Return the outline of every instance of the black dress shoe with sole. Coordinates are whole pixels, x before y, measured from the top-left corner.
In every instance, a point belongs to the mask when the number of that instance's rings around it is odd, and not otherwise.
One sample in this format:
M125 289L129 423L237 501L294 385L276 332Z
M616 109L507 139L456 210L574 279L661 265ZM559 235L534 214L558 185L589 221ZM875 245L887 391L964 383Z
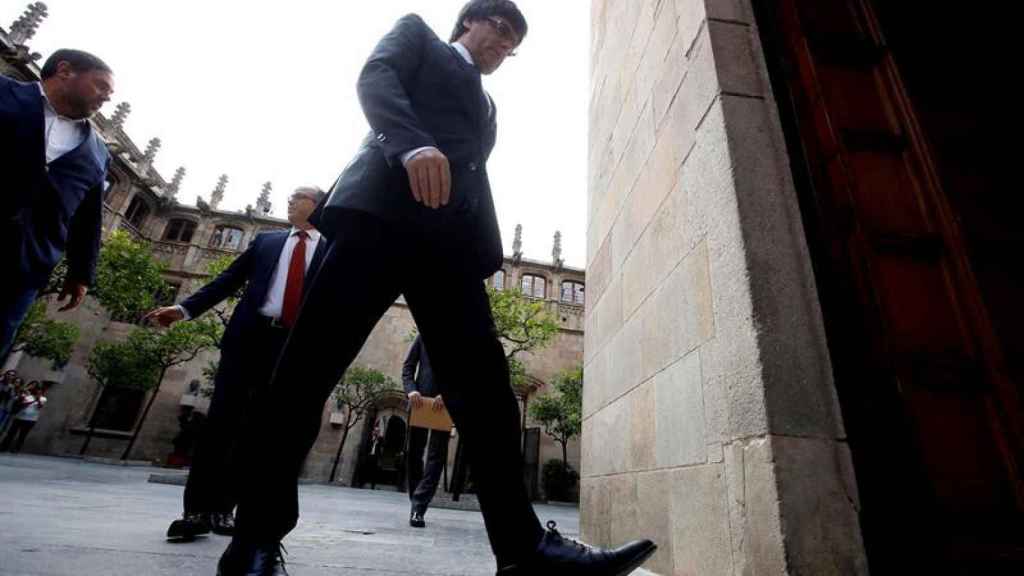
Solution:
M409 522L411 527L418 528L425 528L425 520L423 514L419 512L412 512L410 518Z
M186 514L183 518L173 521L169 527L166 535L167 541L178 543L185 543L194 541L198 536L204 536L210 532L209 514L193 513L191 514Z
M285 567L284 555L286 552L282 544L278 543L267 545L253 545L233 539L218 561L217 576L289 576Z
M533 555L515 564L498 569L497 576L626 576L645 562L656 550L657 546L650 540L635 541L615 549L604 549L592 547L561 536L555 528L555 522L549 522L547 530Z

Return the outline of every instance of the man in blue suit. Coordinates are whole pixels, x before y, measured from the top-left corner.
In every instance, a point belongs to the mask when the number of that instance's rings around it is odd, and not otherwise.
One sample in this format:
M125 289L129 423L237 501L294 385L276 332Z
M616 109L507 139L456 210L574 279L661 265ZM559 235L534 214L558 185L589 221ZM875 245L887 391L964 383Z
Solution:
M41 69L41 83L23 83L0 75L0 158L4 159L3 182L0 186L0 260L4 266L5 279L0 285L0 359L7 354L20 324L59 260L67 253L68 271L59 299L71 299L61 310L71 310L80 304L93 281L101 234L102 198L110 156L104 143L88 121L113 94L113 75L109 66L95 56L78 50L63 49L54 52Z
M299 188L289 197L288 218L293 226L290 230L263 233L255 237L246 250L223 273L178 305L160 308L149 313L145 319L167 326L177 321L195 318L245 288L228 324L221 343L221 356L208 415L196 449L184 494L184 516L169 526L167 538L173 541L189 541L212 530L219 534L230 535L234 529L233 511L237 501L239 477L232 462L235 446L250 396L256 387L269 379L290 327L297 316L307 279L317 269L325 251L325 242L307 219L326 194L315 188Z

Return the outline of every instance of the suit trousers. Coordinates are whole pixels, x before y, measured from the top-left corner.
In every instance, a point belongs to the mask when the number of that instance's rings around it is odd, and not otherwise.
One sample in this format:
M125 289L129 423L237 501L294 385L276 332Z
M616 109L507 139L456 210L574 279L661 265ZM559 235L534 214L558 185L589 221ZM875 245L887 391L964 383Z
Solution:
M421 428L409 428L409 435L408 472L407 479L411 504L413 510L424 515L436 492L444 467L451 433ZM424 464L424 452L426 448L426 463Z
M429 232L409 222L388 221L362 212L344 211L336 217L336 232L322 265L309 288L297 320L268 385L257 397L244 448L248 476L238 508L236 538L246 542L271 543L280 540L296 525L298 517L297 480L304 461L319 433L324 404L378 321L399 296L403 294L421 334L451 416L465 442L490 543L502 565L534 551L544 532L530 502L523 482L518 403L510 385L506 356L496 334L483 279L469 271L475 264L466 246L475 240L458 225Z
M5 358L12 347L16 334L28 311L37 298L38 291L33 288L23 288L9 279L0 283L0 362Z
M240 476L236 451L240 434L255 390L268 379L287 337L287 331L283 328L271 326L268 318L262 318L244 331L244 341L229 343L222 352L214 384L209 410L196 446L184 493L184 513L225 513L233 511L238 501L239 485L245 480Z

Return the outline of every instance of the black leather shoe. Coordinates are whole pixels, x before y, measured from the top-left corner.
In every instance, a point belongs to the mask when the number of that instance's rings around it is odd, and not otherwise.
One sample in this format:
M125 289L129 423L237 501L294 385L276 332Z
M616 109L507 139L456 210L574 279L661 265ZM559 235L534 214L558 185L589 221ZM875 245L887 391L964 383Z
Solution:
M226 513L214 513L210 514L210 527L213 533L220 535L231 536L235 533L235 527L234 516L232 512L228 512Z
M416 511L412 511L410 518L410 526L417 528L425 528L425 521L423 513Z
M190 514L186 514L183 518L173 521L168 529L166 537L168 541L182 543L194 541L199 536L204 536L210 532L209 515L200 513L194 513Z
M233 539L218 561L217 576L287 576L284 558L285 551L283 545L279 543L258 546L241 542L237 539Z
M506 566L498 570L497 576L626 576L636 569L654 553L657 547L651 540L634 541L616 549L604 549L591 547L576 541L562 537L557 531L554 522L548 522L548 529L532 556L517 564Z

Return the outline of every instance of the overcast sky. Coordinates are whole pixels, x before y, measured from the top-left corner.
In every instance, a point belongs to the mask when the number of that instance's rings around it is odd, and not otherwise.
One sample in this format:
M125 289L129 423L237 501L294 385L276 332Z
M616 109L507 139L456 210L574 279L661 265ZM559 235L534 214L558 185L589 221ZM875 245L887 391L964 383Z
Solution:
M142 149L153 136L164 142L154 164L168 181L180 164L188 170L178 199L192 205L199 194L208 200L220 173L230 177L222 208L235 210L254 203L265 181L273 182L274 215L283 216L286 198L294 187L307 183L328 187L350 158L368 127L356 100L355 83L359 70L375 43L404 13L417 12L446 40L464 0L379 0L368 2L314 0L262 1L218 0L45 0L50 14L29 45L45 57L60 47L76 47L94 52L115 68L117 92L102 112L109 115L117 103L128 100L133 108L124 128ZM531 29L519 52L483 83L498 105L498 142L488 165L506 252L510 254L515 224L524 225L524 255L549 261L555 229L563 233L563 255L569 265L583 267L585 258L589 3L585 0L518 0ZM7 28L29 2L10 0L0 6L0 21Z

